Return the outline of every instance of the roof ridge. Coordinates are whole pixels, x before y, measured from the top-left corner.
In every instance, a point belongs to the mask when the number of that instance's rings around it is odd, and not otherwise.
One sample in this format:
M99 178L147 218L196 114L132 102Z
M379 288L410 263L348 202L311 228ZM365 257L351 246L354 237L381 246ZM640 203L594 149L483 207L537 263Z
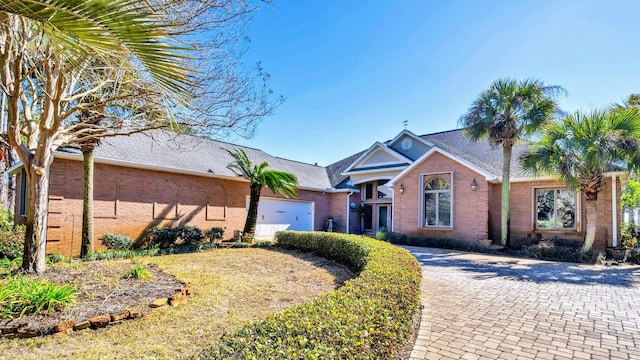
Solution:
M431 133L420 135L419 136L419 137L423 137L433 135L435 135L447 133L460 131L465 130L462 128L457 128L459 129L454 129L442 131Z

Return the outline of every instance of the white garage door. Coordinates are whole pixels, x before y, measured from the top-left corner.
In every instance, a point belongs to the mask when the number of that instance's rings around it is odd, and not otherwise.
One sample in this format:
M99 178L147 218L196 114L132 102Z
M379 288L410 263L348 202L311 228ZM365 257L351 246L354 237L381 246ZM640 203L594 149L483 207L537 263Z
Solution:
M256 239L265 239L269 240L273 238L275 232L283 230L290 230L309 231L313 230L313 202L284 200L279 199L261 198L258 207L258 217L255 235Z

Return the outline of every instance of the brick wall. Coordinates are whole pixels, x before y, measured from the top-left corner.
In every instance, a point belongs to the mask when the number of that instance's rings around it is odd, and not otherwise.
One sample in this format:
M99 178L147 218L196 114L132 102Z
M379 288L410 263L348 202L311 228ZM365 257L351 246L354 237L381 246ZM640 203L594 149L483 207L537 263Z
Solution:
M556 237L579 240L583 241L586 228L586 212L585 207L586 201L583 195L581 197L578 229L574 231L550 231L536 230L534 222L534 211L535 207L534 196L534 189L540 187L564 187L560 181L547 180L545 181L536 181L512 183L510 200L511 212L510 228L511 234L511 244L515 247L526 245L535 234L539 233L546 238ZM607 177L605 187L598 195L597 207L599 212L594 248L602 251L608 246L612 246L612 210L611 177ZM497 199L497 208L493 208L497 214L499 227L500 205L499 207L500 195L498 192ZM618 197L621 190L621 184L618 179L616 183ZM618 223L621 219L621 210L618 202Z
M335 220L337 226L334 229L335 232L340 232L345 233L347 224L346 217L349 216L349 233L355 233L355 227L360 225L360 221L358 209L360 205L360 193L354 192L349 198L349 203L353 202L357 204L356 209L349 209L347 216L347 202L348 192L331 193L331 204L329 213Z
M102 250L99 238L106 232L124 234L140 241L147 229L157 225L173 225L184 224L197 226L204 230L214 227L225 228L225 238L232 238L234 230L243 229L246 213L246 203L249 192L248 182L219 179L100 164L96 164L94 184L94 224L96 250ZM50 206L47 253L61 253L65 255L79 255L81 242L83 162L60 159L56 159L51 168ZM302 200L314 201L314 229L321 229L330 208L330 198L320 192L301 190L298 197ZM261 195L268 197L276 197L269 190L265 189Z
M403 194L397 193L395 200L394 214L394 231L406 234L429 237L461 239L475 241L487 238L489 217L488 205L489 197L489 186L484 177L461 164L439 153L435 153L406 174L394 184L396 189L402 184L405 190ZM419 218L421 202L423 191L421 187L421 175L427 173L447 173L453 171L453 228L447 229L423 228ZM475 177L478 186L476 191L472 191L470 184Z

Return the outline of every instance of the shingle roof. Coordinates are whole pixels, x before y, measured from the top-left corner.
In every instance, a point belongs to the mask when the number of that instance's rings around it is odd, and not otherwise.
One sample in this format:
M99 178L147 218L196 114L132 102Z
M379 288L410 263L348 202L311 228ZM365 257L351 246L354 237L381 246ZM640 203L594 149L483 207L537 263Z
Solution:
M351 165L351 164L363 155L366 150L357 153L332 164L326 167L327 173L332 186L335 187L342 184L348 177L341 174Z
M483 140L476 142L469 141L463 134L461 129L453 130L430 134L423 135L420 137L434 144L434 145L455 155L485 170L498 177L502 177L502 171L503 155L501 145L493 149L487 140ZM517 144L513 147L512 153L510 174L511 178L531 176L524 172L519 161L520 156L525 152L528 146L528 142L524 141Z
M131 167L144 166L162 169L170 169L192 173L236 177L234 173L225 166L234 160L224 149L232 150L236 148L242 148L253 163L260 163L265 161L269 164L269 168L294 174L298 179L301 188L324 189L331 187L327 171L324 167L295 161L272 156L260 150L224 142L159 130L154 130L149 132L115 137L105 138L95 152L96 161L104 160L130 164ZM67 147L58 149L57 153L80 154L79 149Z
M498 178L502 176L502 164L503 160L502 147L492 148L487 140L475 142L469 141L463 134L461 129L447 131L423 135L419 136L424 140L429 142L440 148L485 170ZM364 153L363 151L348 157L328 166L327 169L333 187L348 178L340 174ZM528 144L526 141L514 146L512 154L511 165L511 178L524 177L530 176L524 172L518 160L527 148ZM388 144L389 140L384 143Z

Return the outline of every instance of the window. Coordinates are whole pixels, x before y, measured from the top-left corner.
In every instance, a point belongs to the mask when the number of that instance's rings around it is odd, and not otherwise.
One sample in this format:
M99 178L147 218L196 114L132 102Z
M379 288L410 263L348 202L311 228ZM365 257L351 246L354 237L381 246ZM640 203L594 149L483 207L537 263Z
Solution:
M26 173L24 169L22 169L19 177L20 185L19 211L19 215L23 216L27 216L28 193L28 189L27 182Z
M365 200L372 199L373 197L373 183L370 182L365 184Z
M565 189L536 189L535 193L536 209L535 225L536 229L545 230L576 230L576 193Z
M451 227L452 222L451 199L451 191L450 182L444 178L439 176L427 178L424 184L424 218L423 227Z
M386 186L388 180L378 180L377 183L377 196L379 199L386 198L391 198L392 193L390 189Z

